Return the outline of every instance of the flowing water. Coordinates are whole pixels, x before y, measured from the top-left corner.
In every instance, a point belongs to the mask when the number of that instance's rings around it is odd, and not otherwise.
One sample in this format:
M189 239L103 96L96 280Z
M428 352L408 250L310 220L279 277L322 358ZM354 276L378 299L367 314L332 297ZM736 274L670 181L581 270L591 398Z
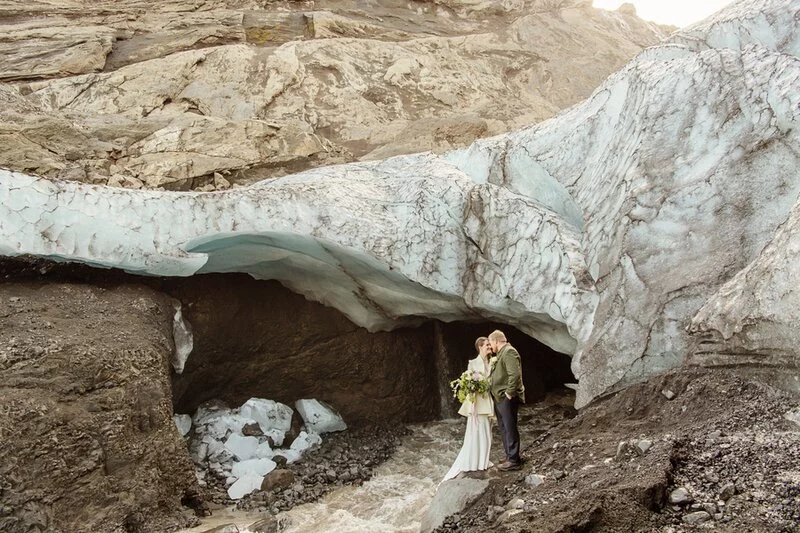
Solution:
M464 427L463 418L421 425L411 426L412 434L406 437L391 458L374 470L373 478L358 487L344 487L327 495L319 502L299 506L278 515L286 521L285 533L323 532L358 533L418 533L423 514L430 503L438 485L454 461L462 442Z
M277 515L284 533L417 533L424 513L431 501L439 483L449 469L461 446L465 426L464 418L409 426L412 433L404 438L392 457L374 470L372 478L359 486L347 486L334 490L315 503L304 504ZM203 531L220 524L235 523L242 530L256 519L252 513L228 511L224 518L220 516L214 520L204 519L203 525L186 532Z

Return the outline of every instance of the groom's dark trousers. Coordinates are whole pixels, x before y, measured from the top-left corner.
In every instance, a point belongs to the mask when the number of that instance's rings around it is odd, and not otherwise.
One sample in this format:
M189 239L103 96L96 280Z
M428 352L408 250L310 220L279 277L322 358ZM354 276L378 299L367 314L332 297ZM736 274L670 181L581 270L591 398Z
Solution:
M521 464L520 451L520 440L517 421L518 415L518 410L520 401L518 397L514 397L510 400L504 396L500 401L495 403L495 411L506 455L507 461L516 464Z

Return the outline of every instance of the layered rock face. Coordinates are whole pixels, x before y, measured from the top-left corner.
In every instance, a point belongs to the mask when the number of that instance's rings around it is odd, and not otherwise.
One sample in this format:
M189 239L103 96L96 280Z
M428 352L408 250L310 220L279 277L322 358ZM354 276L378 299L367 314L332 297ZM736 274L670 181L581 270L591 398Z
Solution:
M135 188L222 189L316 166L434 149L440 151L469 144L474 139L508 131L546 118L589 95L600 82L643 48L665 37L666 31L626 13L600 11L579 0L532 0L517 2L402 2L395 0L364 2L260 2L244 0L99 2L87 0L69 0L20 6L19 2L0 1L0 143L0 166L49 177Z
M165 531L188 525L179 501L199 490L187 449L173 422L169 359L174 349L171 326L174 300L145 287L133 285L107 289L79 284L20 282L0 284L0 489L0 530L9 532L36 531Z

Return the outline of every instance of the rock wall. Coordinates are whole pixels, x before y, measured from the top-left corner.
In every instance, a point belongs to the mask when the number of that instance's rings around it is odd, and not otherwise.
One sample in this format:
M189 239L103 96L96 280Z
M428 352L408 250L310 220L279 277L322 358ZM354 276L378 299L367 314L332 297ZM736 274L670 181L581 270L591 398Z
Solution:
M0 530L8 532L51 531L164 531L192 523L180 506L182 497L198 490L191 459L172 419L169 358L173 349L171 325L173 301L143 286L130 285L108 288L72 283L8 282L0 285L0 510Z
M221 399L236 407L251 397L270 398L292 406L297 399L313 398L325 401L341 413L348 424L431 420L438 416L440 401L435 363L432 326L399 329L389 332L370 333L354 324L338 311L307 300L274 282L264 282L240 275L203 275L164 284L164 289L184 303L184 312L194 331L195 346L182 373L174 377L175 410L191 414L202 401Z
M413 2L381 0L365 5L356 1L274 2L215 0L209 2L141 0L122 3L70 0L25 6L0 0L0 143L0 166L50 177L134 188L222 189L321 165L463 146L480 137L504 132L544 119L587 96L607 76L644 47L658 42L667 31L629 14L596 10L583 1L471 2Z

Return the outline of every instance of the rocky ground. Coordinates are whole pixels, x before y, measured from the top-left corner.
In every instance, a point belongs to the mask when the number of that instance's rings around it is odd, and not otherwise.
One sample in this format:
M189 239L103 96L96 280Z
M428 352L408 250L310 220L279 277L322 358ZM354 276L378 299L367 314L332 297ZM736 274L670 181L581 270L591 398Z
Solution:
M503 473L493 470L475 475L490 482L488 489L462 513L447 518L437 532L496 532L649 531L663 533L708 530L731 532L800 532L800 427L791 419L800 420L800 397L771 387L765 380L724 369L681 368L598 401L580 412L573 409L574 394L566 388L551 392L544 401L527 405L519 413L525 461L522 471ZM404 430L368 429L331 435L319 450L274 475L280 483L240 501L239 509L276 512L313 500L343 484L360 484L371 477L372 468L390 456ZM211 506L230 505L220 488L210 494ZM499 460L502 448L495 433L493 459ZM273 521L265 531L279 531L280 525Z
M629 388L593 404L563 422L554 424L548 416L566 414L557 407L568 395L553 396L543 404L526 406L520 413L525 462L523 471L509 473L489 472L490 488L465 512L449 517L439 531L554 532L583 531L651 531L666 532L712 530L731 532L752 531L791 532L800 530L800 430L796 421L800 397L772 388L765 380L738 374L730 369L680 369Z
M371 426L323 435L323 443L318 449L305 453L297 463L282 464L265 478L261 491L257 491L235 502L228 497L224 480L208 485L203 492L209 511L234 505L240 510L269 512L273 515L303 503L313 502L329 492L345 485L360 485L372 477L373 469L391 456L396 447L400 444L400 438L408 432L403 426ZM276 461L280 461L282 457L276 457Z

